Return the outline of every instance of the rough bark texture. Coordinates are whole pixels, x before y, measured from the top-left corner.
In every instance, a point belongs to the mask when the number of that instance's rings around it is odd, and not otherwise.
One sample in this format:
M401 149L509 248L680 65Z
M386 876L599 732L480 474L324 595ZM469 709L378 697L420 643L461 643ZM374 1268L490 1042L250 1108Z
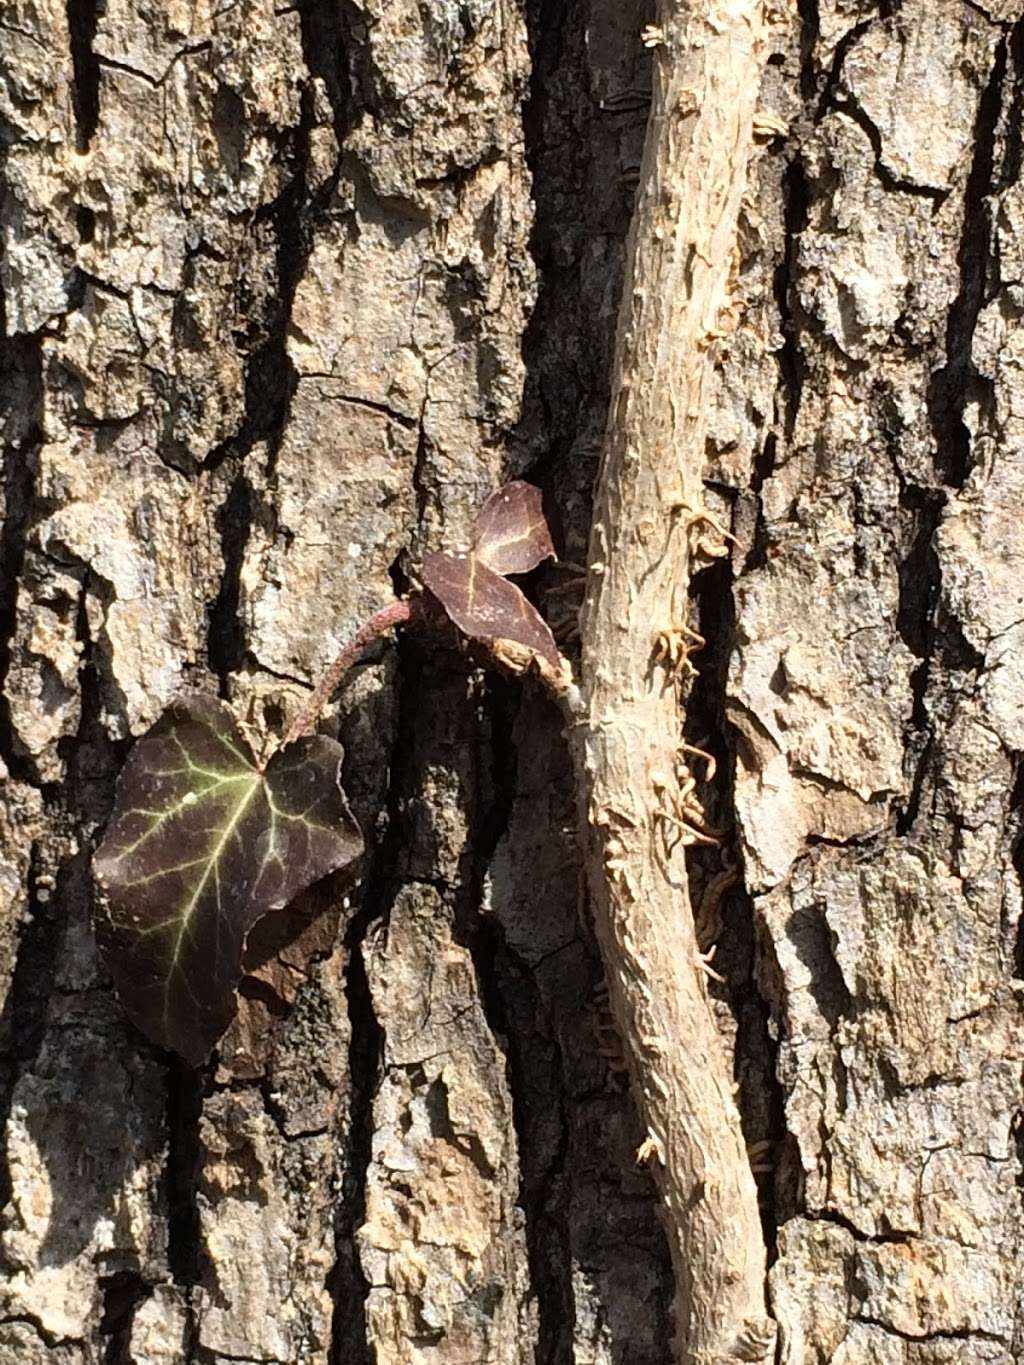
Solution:
M252 1362L507 1362L668 1364L672 1342L670 1257L605 1008L580 873L568 756L557 712L530 686L481 675L457 649L381 648L348 680L333 720L348 751L346 782L372 846L359 884L320 887L253 944L240 1017L208 1073L190 1074L126 1027L90 939L88 862L128 745L183 686L219 688L260 737L281 730L343 638L400 590L425 550L461 546L473 507L506 476L543 485L565 560L582 563L609 392L614 324L650 81L646 6L614 0L305 0L299 5L9 0L1 16L3 534L0 538L0 960L3 1148L0 1361L92 1365ZM700 798L725 842L689 854L697 938L726 980L709 988L724 1047L733 1050L746 1141L774 1143L758 1177L783 1362L1012 1362L1023 1353L1019 822L1024 725L1021 111L1024 106L1024 26L1012 0L804 0L775 16L732 294L736 307L710 393L705 500L731 523L738 545L694 580L691 621L710 639L687 703L686 734L720 759ZM569 646L578 584L563 566L538 574L538 596Z
M1018 400L1022 35L1018 7L905 2L876 14L803 10L800 84L781 88L797 142L782 193L782 396L775 440L763 448L735 604L736 633L726 704L739 738L734 797L749 890L764 944L759 978L771 1000L786 1141L775 1191L780 1254L771 1279L786 1361L1011 1361L1022 1352L1020 1156L1015 1147L1021 1080L1018 926L1021 886L1013 864L1020 819L1019 757L1022 746L1022 527L1018 512L1024 480ZM723 477L738 462L723 446Z

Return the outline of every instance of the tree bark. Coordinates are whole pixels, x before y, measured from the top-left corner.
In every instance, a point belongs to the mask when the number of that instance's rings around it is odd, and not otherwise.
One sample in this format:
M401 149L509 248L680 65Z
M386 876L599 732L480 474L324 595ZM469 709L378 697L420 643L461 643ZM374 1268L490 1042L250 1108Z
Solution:
M370 845L358 885L325 884L253 938L237 1021L206 1072L191 1073L126 1025L91 939L89 865L127 749L179 690L205 686L231 699L258 744L284 732L342 641L404 589L426 551L463 546L474 507L507 477L541 485L564 559L530 585L569 652L607 413L626 240L658 47L641 41L654 9L613 0L304 0L297 6L9 1L0 19L3 528L0 538L0 1120L0 1361L69 1365L428 1362L669 1365L676 1236L731 1217L702 1202L667 1228L621 1069L624 1049L601 994L600 907L583 899L570 753L559 714L535 686L478 672L457 647L382 646L348 677L329 721L347 748L345 780ZM715 756L715 772L692 756L696 797L721 841L692 846L667 918L685 952L718 945L696 1036L731 1075L761 1207L745 1286L757 1298L762 1234L781 1362L1008 1362L1021 1358L1020 755L1024 748L1020 193L1024 29L1016 3L804 1L771 13L726 312L708 317L706 431L684 452L682 501L703 501L736 541L687 582L688 541L669 556L677 617L626 622L642 639L687 620L708 639L688 688L661 698L658 727ZM709 1122L751 1218L751 1182L727 1096ZM693 359L666 331L665 366Z

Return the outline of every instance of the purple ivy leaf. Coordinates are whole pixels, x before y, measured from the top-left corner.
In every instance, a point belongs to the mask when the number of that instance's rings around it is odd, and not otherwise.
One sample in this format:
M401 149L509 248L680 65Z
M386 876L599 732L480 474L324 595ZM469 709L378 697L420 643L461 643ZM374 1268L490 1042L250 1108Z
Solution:
M510 641L542 657L557 671L561 666L560 656L549 627L518 587L506 580L472 554L434 553L424 561L422 573L424 584L442 606L455 625L469 637L488 644L503 640Z
M97 935L127 1014L149 1038L199 1066L232 1020L246 936L265 913L285 907L303 888L357 859L364 844L339 782L342 746L323 736L305 739L276 752L262 771L227 706L211 697L196 695L175 702L132 751L120 777L112 821L92 861L108 903L97 919Z
M496 573L502 575L528 573L546 558L556 558L547 522L543 512L540 489L521 481L513 481L492 494L478 511L474 524L473 555Z

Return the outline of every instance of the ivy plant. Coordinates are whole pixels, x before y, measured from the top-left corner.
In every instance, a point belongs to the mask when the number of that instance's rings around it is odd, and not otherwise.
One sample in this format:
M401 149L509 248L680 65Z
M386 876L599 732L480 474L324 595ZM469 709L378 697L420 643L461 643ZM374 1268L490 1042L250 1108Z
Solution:
M499 659L520 668L534 666L550 680L562 676L563 662L547 623L508 575L526 573L555 554L538 489L517 480L492 495L477 512L470 547L462 553L433 553L422 564L422 588L377 613L338 655L280 746L264 764L256 759L227 704L200 693L177 699L133 749L119 778L112 820L92 862L102 894L96 918L97 936L126 1013L147 1037L196 1065L203 1063L233 1018L247 935L260 917L283 908L312 883L355 862L364 844L340 783L343 748L333 739L313 733L321 712L346 671L373 638L399 625L436 626L447 618L468 638L487 646Z
M176 701L132 751L119 780L114 816L93 861L107 903L97 919L98 936L124 1007L137 1026L157 1044L173 1049L194 1065L204 1061L232 1018L246 937L259 917L285 906L310 883L354 861L362 851L362 837L340 786L341 745L327 737L306 738L278 750L261 768L225 703L196 695Z

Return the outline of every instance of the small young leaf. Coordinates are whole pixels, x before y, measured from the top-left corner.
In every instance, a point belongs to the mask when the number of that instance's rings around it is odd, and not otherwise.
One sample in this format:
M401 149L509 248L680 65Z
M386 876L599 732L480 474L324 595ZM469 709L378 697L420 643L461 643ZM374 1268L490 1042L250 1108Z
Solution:
M520 590L471 554L434 553L426 558L422 572L424 584L442 606L455 625L469 637L487 643L499 640L511 641L545 658L557 671L560 667L560 656L549 626Z
M124 1007L135 1024L155 1042L176 1051L194 1066L203 1062L233 1017L246 935L260 917L287 904L306 886L353 861L362 851L362 839L339 783L342 747L327 737L306 738L277 752L261 772L228 707L212 698L196 695L175 703L133 750L119 780L114 816L92 864L109 901L108 913L97 922L98 936Z
M477 513L472 554L499 575L528 573L546 558L555 558L555 551L543 511L540 489L521 481L512 481L490 496Z

